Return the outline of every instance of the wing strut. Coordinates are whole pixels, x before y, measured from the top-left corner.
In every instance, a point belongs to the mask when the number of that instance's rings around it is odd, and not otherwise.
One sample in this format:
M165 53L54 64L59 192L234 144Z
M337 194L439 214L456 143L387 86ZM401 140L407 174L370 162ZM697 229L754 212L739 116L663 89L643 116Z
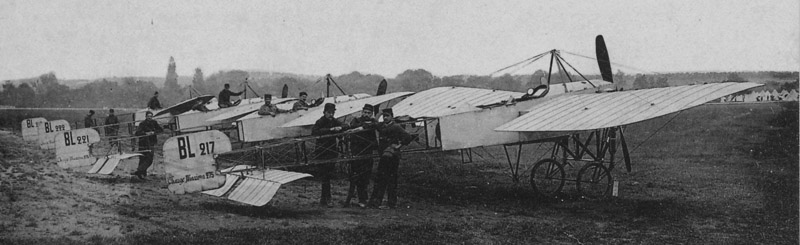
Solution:
M339 85L333 80L331 75L327 73L326 78L327 83L326 92L326 97L330 97L330 86L332 82L336 87L342 94L343 95L347 95Z

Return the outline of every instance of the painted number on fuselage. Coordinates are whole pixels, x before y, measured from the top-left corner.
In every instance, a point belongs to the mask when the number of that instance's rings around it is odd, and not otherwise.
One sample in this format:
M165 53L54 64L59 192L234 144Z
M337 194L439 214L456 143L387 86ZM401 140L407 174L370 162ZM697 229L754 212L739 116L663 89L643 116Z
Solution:
M45 127L45 133L49 133L53 132L64 131L65 129L65 125L55 125L55 128L53 128L50 122L46 122L44 123Z
M65 146L75 145L82 144L88 144L89 142L89 136L87 135L78 136L75 138L73 138L72 132L65 132L64 134Z
M196 153L192 149L188 135L187 137L181 137L177 139L178 143L178 151L180 159L192 158L196 157ZM206 155L214 153L214 144L213 140L208 142L203 142L199 144L200 151L200 155Z
M26 119L26 128L32 128L36 126L34 125L32 120L28 119Z

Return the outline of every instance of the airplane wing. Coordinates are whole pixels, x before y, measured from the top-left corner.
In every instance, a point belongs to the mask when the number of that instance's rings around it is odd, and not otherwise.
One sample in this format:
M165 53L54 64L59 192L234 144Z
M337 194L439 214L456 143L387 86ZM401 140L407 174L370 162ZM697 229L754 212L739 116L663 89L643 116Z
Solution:
M159 111L154 114L154 117L164 114L168 113L173 115L177 115L191 110L197 100L202 100L204 104L216 97L212 95L204 95L197 97L191 99L185 100L179 103Z
M413 94L412 92L396 92L393 93L377 96L337 103L336 106L336 117L339 118L362 110L364 104L370 104L375 105L394 99ZM304 115L279 127L292 127L313 125L323 114L323 107L317 107L310 110Z
M245 105L240 105L233 108L229 111L216 116L206 120L206 121L211 122L216 122L231 121L248 115L258 110L264 103L252 103ZM295 98L273 98L272 104L279 104L295 100L298 100Z
M508 91L463 87L438 87L416 93L397 104L392 107L395 116L409 116L414 118L423 117L437 117L471 111L482 110L476 106L496 103L511 98L518 98L525 94L523 93Z
M764 85L755 83L714 83L701 85L692 85L605 93L559 96L539 103L527 110L525 114L494 129L498 131L535 132L536 131L579 131L606 128L630 124L654 118L694 107L726 95Z

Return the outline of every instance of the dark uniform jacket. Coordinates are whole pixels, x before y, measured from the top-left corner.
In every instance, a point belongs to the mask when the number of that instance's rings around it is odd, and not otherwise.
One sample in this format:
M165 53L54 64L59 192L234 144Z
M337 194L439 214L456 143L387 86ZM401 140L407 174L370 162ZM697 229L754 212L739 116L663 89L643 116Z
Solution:
M134 135L137 136L142 136L146 135L146 132L155 132L155 134L146 137L142 137L138 139L139 150L152 150L157 143L157 134L163 132L162 127L154 120L150 119L146 119L139 124Z
M242 91L238 93L231 92L231 91L227 89L223 89L218 95L218 99L219 103L231 104L230 103L230 97L233 96L237 96L241 95L244 91Z
M399 124L393 122L385 125L380 129L380 144L379 148L382 152L386 151L388 147L392 144L408 145L412 141L412 136L405 131ZM400 155L399 151L395 151L391 149L389 149L395 157L399 157Z
M292 110L296 111L299 110L306 109L311 107L307 102L302 100L298 100L298 101L294 103Z
M152 110L161 109L162 109L162 107L159 100L158 100L156 96L152 96L148 103L148 108Z
M355 133L350 137L350 142L351 152L354 154L371 154L376 147L376 137L375 130L379 125L376 119L369 117L357 117L352 120L348 128L355 128L362 127L368 130Z
M320 159L331 159L337 157L336 146L336 137L327 137L318 139L317 138L315 151ZM318 119L312 128L312 135L324 135L336 133L336 132L331 131L331 128L336 127L343 127L343 124L335 118L328 119L327 117L323 116L319 119Z
M85 128L94 127L94 121L92 117L92 115L87 115L84 119L84 126Z
M106 135L116 135L118 131L119 127L119 121L115 114L114 116L113 114L108 116L105 120L104 125L113 125L105 127Z

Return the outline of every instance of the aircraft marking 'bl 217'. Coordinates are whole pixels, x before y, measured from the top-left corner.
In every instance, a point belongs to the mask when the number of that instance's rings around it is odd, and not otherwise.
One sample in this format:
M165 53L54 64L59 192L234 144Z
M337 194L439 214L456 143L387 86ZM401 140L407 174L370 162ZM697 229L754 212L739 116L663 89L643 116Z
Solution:
M166 175L168 184L168 189L174 193L178 194L198 192L206 190L216 189L222 186L225 182L225 175L221 173L217 170L215 165L214 154L217 154L231 151L231 144L227 136L222 132L215 130L205 131L169 138L164 144L163 149Z

